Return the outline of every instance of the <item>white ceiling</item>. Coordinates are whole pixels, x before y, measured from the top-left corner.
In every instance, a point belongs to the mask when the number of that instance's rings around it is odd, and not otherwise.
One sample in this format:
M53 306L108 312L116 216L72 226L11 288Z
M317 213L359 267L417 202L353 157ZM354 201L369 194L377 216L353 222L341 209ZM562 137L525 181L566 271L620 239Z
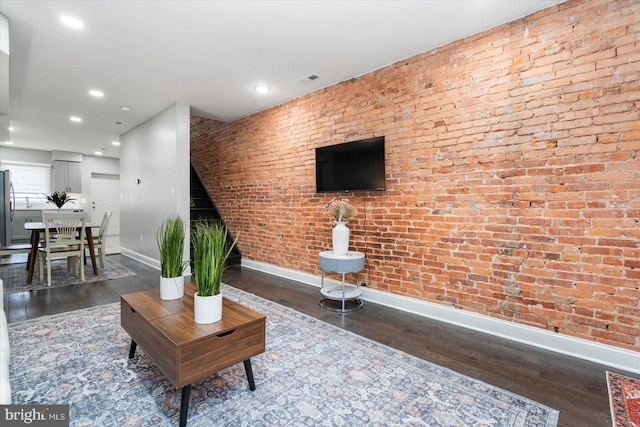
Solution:
M193 113L227 122L376 69L527 15L562 1L558 0L358 1L74 1L45 1L1 0L0 12L8 18L10 31L9 80L9 105L2 105L2 110L8 109L12 131L10 137L14 147L78 152L91 155L104 148L104 156L119 157L118 149L110 143L121 135L177 101L190 103ZM59 15L72 15L86 24L82 30L73 30L60 23ZM272 90L261 96L253 88L258 84L267 84ZM95 88L104 91L103 99L90 98L88 91ZM300 81L311 73L322 77L312 82ZM70 115L82 116L83 122L79 124L69 122ZM121 105L132 106L132 112L121 111ZM2 86L0 99L5 100L7 88Z

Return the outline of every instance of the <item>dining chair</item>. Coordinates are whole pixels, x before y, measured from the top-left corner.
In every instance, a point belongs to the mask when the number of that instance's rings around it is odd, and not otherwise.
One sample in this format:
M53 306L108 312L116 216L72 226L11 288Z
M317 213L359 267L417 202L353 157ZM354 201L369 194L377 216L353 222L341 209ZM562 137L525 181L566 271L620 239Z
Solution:
M112 213L111 211L106 211L104 215L100 226L99 231L97 236L93 236L93 241L94 249L97 249L100 261L101 268L105 268L106 264L106 241L107 233ZM86 253L85 255L85 263L86 261Z
M76 274L80 274L81 280L84 281L84 260L85 236L85 225L87 213L83 212L60 212L43 210L42 214L45 233L45 239L42 245L38 248L39 276L41 281L43 278L45 260L47 267L47 285L51 287L51 261L57 259L67 259L69 265L75 266Z

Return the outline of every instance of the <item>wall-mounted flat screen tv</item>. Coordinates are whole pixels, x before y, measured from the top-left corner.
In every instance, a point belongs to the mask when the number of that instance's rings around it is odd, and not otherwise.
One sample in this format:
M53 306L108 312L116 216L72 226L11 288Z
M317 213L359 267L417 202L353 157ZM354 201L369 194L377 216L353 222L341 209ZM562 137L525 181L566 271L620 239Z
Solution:
M316 148L316 192L322 192L385 191L385 136L372 138Z

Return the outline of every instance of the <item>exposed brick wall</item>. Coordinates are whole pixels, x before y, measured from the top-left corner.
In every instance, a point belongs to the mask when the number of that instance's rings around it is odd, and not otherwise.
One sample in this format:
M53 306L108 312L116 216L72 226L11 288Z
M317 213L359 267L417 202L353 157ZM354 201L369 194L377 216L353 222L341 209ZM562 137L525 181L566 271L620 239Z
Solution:
M350 223L352 248L367 253L366 281L370 287L628 349L640 350L640 7L637 1L573 1L330 87L229 124L193 117L191 159L233 233L240 233L239 246L245 258L319 275L317 252L330 248L331 224L323 205L336 194L315 195L314 148L379 135L386 135L387 191L348 195L360 212Z

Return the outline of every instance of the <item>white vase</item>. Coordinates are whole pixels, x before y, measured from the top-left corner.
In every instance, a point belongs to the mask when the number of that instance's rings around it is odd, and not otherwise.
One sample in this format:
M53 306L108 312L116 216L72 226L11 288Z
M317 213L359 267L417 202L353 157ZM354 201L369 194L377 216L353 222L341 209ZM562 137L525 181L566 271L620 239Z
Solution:
M170 278L160 277L160 298L163 300L172 300L182 298L184 294L184 276Z
M336 226L332 229L333 252L337 255L347 255L349 247L349 242L350 230L346 226L346 222L337 222Z
M196 323L203 324L214 323L222 319L222 303L223 301L221 293L213 296L199 296L197 292L194 295L194 319Z

